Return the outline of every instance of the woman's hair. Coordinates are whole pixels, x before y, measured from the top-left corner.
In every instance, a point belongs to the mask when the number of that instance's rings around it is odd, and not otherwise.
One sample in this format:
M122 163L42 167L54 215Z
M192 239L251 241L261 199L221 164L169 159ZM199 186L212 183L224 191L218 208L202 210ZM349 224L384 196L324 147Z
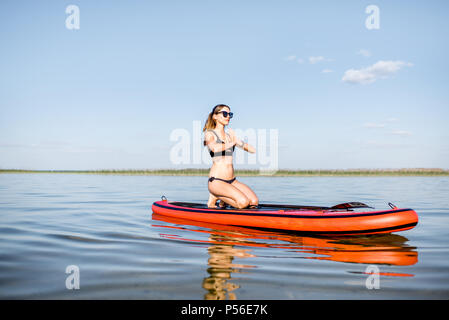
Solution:
M216 122L213 118L213 115L219 113L221 109L222 109L226 107L230 109L230 107L224 104L217 104L209 114L203 129L203 132L207 130L211 130L215 128L216 126Z

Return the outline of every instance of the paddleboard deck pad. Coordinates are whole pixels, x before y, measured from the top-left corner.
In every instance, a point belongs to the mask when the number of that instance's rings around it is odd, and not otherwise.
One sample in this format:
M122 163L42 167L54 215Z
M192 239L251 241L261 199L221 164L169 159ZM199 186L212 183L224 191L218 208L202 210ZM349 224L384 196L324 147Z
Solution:
M162 201L153 202L152 209L156 214L178 218L219 224L288 231L293 231L303 233L327 235L359 235L389 233L408 230L416 226L418 222L418 216L414 210L398 208L390 204L391 209L385 210L376 210L361 203L353 202L342 204L332 207L303 206L272 204L260 204L255 208L236 209L232 207L220 208L208 208L206 204L183 202L169 201L164 196Z

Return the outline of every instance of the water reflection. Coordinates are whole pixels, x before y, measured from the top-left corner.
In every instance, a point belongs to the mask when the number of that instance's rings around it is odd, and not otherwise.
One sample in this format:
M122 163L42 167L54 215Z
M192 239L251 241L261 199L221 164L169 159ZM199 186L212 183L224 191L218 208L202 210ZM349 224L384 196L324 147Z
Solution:
M405 243L409 240L406 237L395 234L384 234L380 235L374 235L362 237L358 236L349 238L320 238L302 237L302 245L310 249L315 254L324 256L309 257L312 259L329 260L343 262L366 264L381 264L401 266L413 265L417 263L418 259L418 254L415 247L410 246Z
M207 271L209 275L203 282L203 287L207 292L204 298L216 300L229 299L236 299L239 286L232 282L232 276L255 266L248 264L236 264L232 261L236 258L248 258L255 257L252 248L264 247L282 249L298 253L298 257L306 259L328 260L347 263L370 264L378 264L400 266L415 265L419 259L417 249L407 244L408 238L395 234L385 234L365 236L337 237L318 237L306 236L295 233L274 232L243 227L239 227L207 223L153 214L153 220L164 221L171 225L153 225L159 227L197 233L207 234L207 241L202 237L180 236L179 233L160 234L162 237L186 241L199 242L210 244L208 248L209 257ZM413 276L413 274L397 273L383 274L383 276Z
M211 275L203 280L203 288L208 291L204 297L207 300L226 300L224 299L234 300L237 298L234 290L238 289L240 286L230 281L232 273L240 273L242 269L255 267L251 265L234 264L233 261L235 257L242 258L254 257L255 256L249 253L250 249L240 249L236 248L232 245L226 243L229 242L230 238L226 236L215 234L210 234L209 241L214 244L208 247L209 256L208 263L208 267L207 272Z

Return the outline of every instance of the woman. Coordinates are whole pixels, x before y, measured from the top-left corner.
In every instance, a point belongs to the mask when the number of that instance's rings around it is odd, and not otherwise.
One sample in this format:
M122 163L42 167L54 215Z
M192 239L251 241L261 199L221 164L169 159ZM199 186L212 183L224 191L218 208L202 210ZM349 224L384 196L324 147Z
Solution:
M226 203L236 208L245 208L249 206L258 206L258 199L255 193L246 185L238 181L234 175L234 170L232 162L233 158L233 153L236 145L246 151L251 153L255 153L255 148L237 138L233 130L229 129L227 134L224 129L229 122L233 115L228 105L220 104L215 106L209 115L203 129L205 133L205 138L204 143L208 148L213 161L213 164L210 170L209 177L208 187L210 194L208 202L208 207L215 207L217 199L221 200L220 207L224 207Z

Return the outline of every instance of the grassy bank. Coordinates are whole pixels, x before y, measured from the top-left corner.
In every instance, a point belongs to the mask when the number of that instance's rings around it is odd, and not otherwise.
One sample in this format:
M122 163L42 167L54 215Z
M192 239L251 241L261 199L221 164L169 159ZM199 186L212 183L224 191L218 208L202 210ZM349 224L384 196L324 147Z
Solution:
M410 169L373 169L319 170L280 170L270 173L262 173L258 170L235 170L236 176L298 176L387 176L449 176L449 170L434 168L412 168ZM168 169L146 170L84 170L32 170L10 169L0 169L0 173L52 173L75 174L88 174L111 175L156 175L179 176L207 176L209 173L209 169Z

